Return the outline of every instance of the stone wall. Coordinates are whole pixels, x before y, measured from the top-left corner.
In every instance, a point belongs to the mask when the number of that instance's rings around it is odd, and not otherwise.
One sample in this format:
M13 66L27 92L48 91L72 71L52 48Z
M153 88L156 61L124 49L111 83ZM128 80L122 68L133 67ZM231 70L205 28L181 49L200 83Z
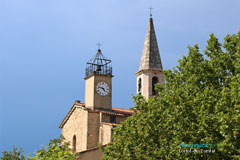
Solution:
M138 84L140 77L141 79L142 86L141 91L141 93L144 97L148 99L151 95L152 97L152 79L153 77L157 77L158 79L158 83L163 84L164 84L164 81L163 72L157 71L146 70L148 71L143 71L138 73L137 76L137 94L138 92Z
M112 137L112 130L113 126L111 125L105 124L103 122L100 128L100 135L99 139L100 143L104 145L109 143L110 141L111 143Z
M66 142L70 142L70 147L72 147L73 143L73 138L75 134L76 138L76 152L79 152L87 149L87 130L88 112L80 108L76 107L66 123L65 124L62 129L62 134L64 137Z
M75 159L78 160L101 160L102 158L103 153L102 152L99 148L94 148L96 149L88 150L84 152L79 153L79 158Z
M122 121L126 120L127 117L123 116L117 116L116 119L116 123L118 124Z
M118 124L122 121L123 121L128 117L124 116L116 116L116 123ZM103 119L102 120L103 122L107 122L111 123L110 120L110 115L106 114L103 114Z
M88 131L87 136L88 134L87 139L87 149L92 148L98 146L99 136L100 119L100 117L99 113L89 112L88 115Z

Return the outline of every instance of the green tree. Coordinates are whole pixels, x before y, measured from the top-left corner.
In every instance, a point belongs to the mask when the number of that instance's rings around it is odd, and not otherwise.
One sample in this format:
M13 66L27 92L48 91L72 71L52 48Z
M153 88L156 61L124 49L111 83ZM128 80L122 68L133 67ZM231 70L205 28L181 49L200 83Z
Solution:
M72 154L71 150L69 147L69 143L63 143L61 142L65 139L63 137L59 138L50 140L49 145L42 148L38 151L37 151L33 157L28 156L27 159L30 160L74 160L78 157L76 154ZM3 160L24 160L26 159L24 155L22 154L23 152L22 148L18 151L19 150L15 147L14 146L13 151L3 151L3 156L0 158Z
M228 35L225 38L224 44L221 44L215 36L211 33L205 52L201 54L197 45L190 47L188 55L179 60L179 65L171 70L164 71L166 84L155 86L159 93L159 97L153 97L146 100L140 95L133 98L136 103L134 109L136 113L114 129L114 141L103 148L104 153L103 160L143 160L176 159L240 159L240 31L238 34ZM180 148L178 144L220 144L221 147L196 148L199 150L204 149L210 149L215 150L215 153L183 153L178 151L191 148Z
M38 151L36 152L34 157L28 157L29 160L73 160L77 158L77 155L73 154L72 153L70 148L69 147L69 143L66 143L62 144L63 137L60 138L56 139L54 139L50 140L49 145L42 148Z
M14 151L4 151L2 152L3 156L2 155L1 160L25 160L25 156L21 153L23 153L22 147L18 152L18 147L17 149L14 145L13 150Z

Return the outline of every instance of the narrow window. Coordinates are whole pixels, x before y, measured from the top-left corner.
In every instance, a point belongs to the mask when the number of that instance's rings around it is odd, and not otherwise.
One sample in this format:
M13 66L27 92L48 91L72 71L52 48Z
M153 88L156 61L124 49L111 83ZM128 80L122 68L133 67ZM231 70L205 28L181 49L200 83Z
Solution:
M72 152L75 153L76 153L76 135L73 136L72 148Z
M117 126L112 126L111 131L111 142L113 142L113 140L114 128Z
M113 142L113 128L111 128L111 142Z
M141 78L139 78L138 83L138 94L141 94L142 85Z
M116 123L116 116L111 115L110 118L110 122L112 123Z
M157 77L153 77L152 80L152 95L157 95L157 93L155 89L155 84L159 83L158 82L158 78Z

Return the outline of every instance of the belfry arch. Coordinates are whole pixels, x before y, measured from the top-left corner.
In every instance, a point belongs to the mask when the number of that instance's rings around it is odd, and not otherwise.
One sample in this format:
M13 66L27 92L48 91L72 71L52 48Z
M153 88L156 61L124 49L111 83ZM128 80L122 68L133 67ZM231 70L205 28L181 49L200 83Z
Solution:
M158 82L159 83L158 77L154 76L152 79L152 93L153 97L155 95L157 95L157 91L155 90L155 86Z
M138 89L138 94L141 94L142 86L142 79L140 77L138 80L138 87L137 85Z

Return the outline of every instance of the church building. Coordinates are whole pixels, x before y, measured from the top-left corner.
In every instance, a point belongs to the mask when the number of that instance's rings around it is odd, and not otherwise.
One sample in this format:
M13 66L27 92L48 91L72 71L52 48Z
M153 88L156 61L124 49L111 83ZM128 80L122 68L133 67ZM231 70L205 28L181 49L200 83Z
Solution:
M73 105L59 126L62 130L62 135L65 139L65 141L70 143L71 147L73 153L77 153L80 157L76 160L101 160L102 156L102 152L99 148L99 144L106 145L114 140L112 138L113 132L113 128L119 124L134 113L132 110L112 107L112 77L113 79L111 61L103 56L102 51L98 49L95 57L87 62L87 66L85 72L85 103L81 103L80 101L75 101ZM146 99L157 94L153 86L157 83L164 83L161 60L154 28L152 15L150 17L145 40L141 60L139 69L135 74L137 78L137 94L143 95Z

